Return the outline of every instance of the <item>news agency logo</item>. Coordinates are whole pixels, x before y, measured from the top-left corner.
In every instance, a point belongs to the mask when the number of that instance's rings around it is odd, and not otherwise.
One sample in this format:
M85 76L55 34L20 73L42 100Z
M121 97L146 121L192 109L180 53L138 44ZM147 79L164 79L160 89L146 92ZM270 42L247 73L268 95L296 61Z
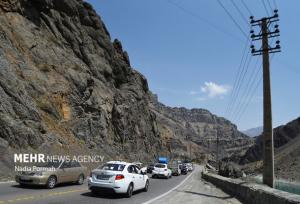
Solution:
M43 154L14 154L14 162L17 163L17 162L24 163L43 163L47 162L45 160L45 155Z
M65 162L76 161L82 163L99 163L104 161L104 156L98 155L80 155L76 156L64 155L54 155L36 154L32 154L26 153L24 154L14 154L14 162L17 163L43 163L54 162L58 162L67 161Z

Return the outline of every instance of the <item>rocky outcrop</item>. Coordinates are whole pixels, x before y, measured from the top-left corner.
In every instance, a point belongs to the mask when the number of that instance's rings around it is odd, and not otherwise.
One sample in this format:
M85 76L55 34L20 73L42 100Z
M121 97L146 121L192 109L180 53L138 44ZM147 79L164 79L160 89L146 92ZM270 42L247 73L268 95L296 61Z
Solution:
M152 97L152 108L156 115L158 121L160 133L163 136L169 139L170 141L175 140L181 144L181 147L176 150L183 149L187 150L187 153L191 153L197 155L206 155L207 159L212 157L216 159L217 143L219 143L219 159L226 158L234 155L237 157L245 152L249 147L253 145L254 140L238 131L236 126L226 119L215 115L204 109L197 109L175 108L168 107L158 102L157 98L154 94ZM177 153L182 154L183 150Z

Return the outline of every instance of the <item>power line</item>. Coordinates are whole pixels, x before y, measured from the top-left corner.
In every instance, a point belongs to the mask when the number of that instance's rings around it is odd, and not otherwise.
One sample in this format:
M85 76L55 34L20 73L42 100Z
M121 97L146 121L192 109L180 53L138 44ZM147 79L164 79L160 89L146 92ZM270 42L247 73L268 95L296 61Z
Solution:
M235 0L231 0L231 2L238 12L242 18L246 23L249 27L250 25L247 19L243 13L239 8L235 2L233 1Z
M238 88L237 86L237 90L236 94L233 99L232 107L234 107L236 103L237 99L239 96L242 85L244 80L249 68L250 63L252 59L252 58L251 56L246 64L246 61L244 66L243 73L243 74L241 78L240 77L240 82ZM230 115L232 115L233 112L232 111Z
M246 100L251 92L251 90L252 90L259 73L260 73L260 68L262 67L258 66L259 59L257 57L257 60L254 67L255 67L252 71L251 75L250 76L244 92L240 100L240 104L237 107L235 113L236 113L234 117L235 117L235 120L238 117L241 111L243 106L245 105L246 101Z
M199 20L208 25L212 28L229 36L233 39L240 41L244 41L238 37L234 35L226 30L211 22L205 18L187 9L179 4L174 2L170 0L167 0L168 3L174 6L178 9L187 14L193 17L198 20Z
M230 101L229 103L229 107L227 111L227 112L229 118L230 114L231 113L235 103L235 101L239 91L241 80L241 78L244 72L245 68L246 65L248 60L250 60L249 55L250 51L248 51L248 54L247 52L245 60L242 60L241 62L242 64L240 68L241 68L239 74L237 78L237 82L232 92L232 96Z
M247 109L249 105L252 100L253 97L262 81L263 77L262 74L261 76L255 87L252 92L250 96L248 101L247 102L247 103L243 110L239 116L237 122L240 122L240 120ZM271 61L273 60L274 54L274 52L271 56ZM262 66L259 67L262 68Z
M253 87L262 67L262 65L260 66L258 66L259 59L257 58L255 65L256 69L254 68L248 81L247 85L244 92L242 93L244 93L240 100L241 102L239 106L237 106L237 111L235 111L236 114L235 119L237 119L241 113L241 112L245 112L240 110L243 110L242 107L245 107L246 102L249 97L250 94ZM274 42L274 38L273 37L270 44L272 44ZM254 70L256 70L256 73L253 79L252 81L252 78L255 71ZM274 55L272 55L271 57L271 61L272 59ZM250 87L249 88L250 83L251 85ZM253 83L251 84L250 82L251 82Z
M273 5L274 3L275 9L279 8L277 6L276 0L273 0Z
M226 109L225 114L230 113L232 108L235 104L237 96L238 97L240 89L242 85L244 79L247 72L252 58L250 57L248 61L248 54L251 52L248 52L247 56L246 54L246 59L243 64L243 62L242 61L243 67L240 73L239 71L237 76L238 76L237 82L235 87L234 85L234 90L233 90L231 99L230 100L229 104ZM230 18L239 29L244 35L248 40L248 37L242 29L240 25L238 24L230 13L226 8L221 2L220 0L217 0L219 4L224 10ZM232 0L232 2L236 8L240 13L240 15L244 16L240 10L234 2ZM248 42L247 40L246 44L246 46ZM246 21L247 23L247 20ZM243 58L242 59L243 61Z
M261 0L262 3L265 10L267 14L267 16L271 16L269 14L269 12L267 8L264 0Z
M240 120L244 114L253 98L255 93L256 93L257 90L262 81L262 77L263 79L262 75L259 80L256 84L256 85L251 94L248 101L247 102L246 106L245 107L239 116L237 120L237 123L241 121Z
M241 27L236 21L230 13L221 2L222 1L218 0L217 1L219 4L224 10L230 18L242 33L247 39L248 37L248 36L243 30Z
M252 12L251 11L247 5L244 1L245 0L241 0L241 1L243 5L249 13L250 15L251 16L252 16Z
M248 60L249 54L250 53L248 50L248 54L246 51L244 56L241 61L241 62L237 75L235 82L236 82L233 88L232 94L230 100L228 104L228 107L226 111L226 115L228 115L228 118L233 107L234 102L237 92L238 89L240 85L240 80L242 75L244 71L245 65Z
M275 10L273 9L269 0L266 0L270 9L271 13Z
M224 115L227 115L229 108L233 98L233 93L235 90L237 83L237 79L239 78L241 69L244 59L244 57L245 57L248 46L248 44L249 40L247 38L246 41L245 45L243 49L243 52L242 57L240 62L236 73L234 82L233 89L230 94L230 98L228 103L226 107Z

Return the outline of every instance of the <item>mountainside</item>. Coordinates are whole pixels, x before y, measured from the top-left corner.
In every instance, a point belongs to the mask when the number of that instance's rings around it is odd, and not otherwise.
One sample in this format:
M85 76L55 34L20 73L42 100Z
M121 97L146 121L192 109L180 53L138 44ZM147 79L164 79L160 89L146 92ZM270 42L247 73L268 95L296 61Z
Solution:
M239 155L244 154L249 147L253 145L254 140L238 131L236 126L226 119L215 115L204 109L197 109L175 108L168 107L158 102L154 95L152 106L157 118L160 135L164 138L175 141L176 141L175 145L171 143L171 147L175 146L177 151L173 154L181 154L185 151L179 151L180 149L187 150L186 153L190 154L194 157L205 154L206 156L216 158L217 146L217 140L219 140L219 158L229 157L234 156L239 158Z
M148 95L149 91L146 79L130 66L129 57L118 40L111 41L109 33L100 18L88 3L78 0L1 0L0 5L0 88L0 150L9 156L2 155L0 166L12 166L12 157L8 151L24 150L40 152L85 153L93 152L109 158L153 159L161 150L160 140L155 117L148 105L149 101Z
M243 133L250 137L255 137L261 135L263 131L263 127L262 126L260 127L252 128L241 132L243 132Z
M280 126L274 129L273 133L274 135L275 159L275 166L276 176L287 179L295 179L300 181L300 170L299 172L300 166L300 117L290 122L285 125ZM263 151L262 134L256 140L255 145L251 147L241 159L239 164L245 164L258 162L258 161L262 160ZM256 166L259 168L262 166L258 165Z
M183 156L191 152L194 158L200 158L203 154L214 155L216 151L217 134L219 136L220 152L227 156L242 152L252 144L252 140L239 132L234 125L224 118L219 118L206 110L198 109L171 108L159 103L149 90L147 80L138 72L131 67L129 57L119 40L111 40L109 33L101 19L93 9L91 5L81 0L1 0L0 6L0 175L13 174L13 153L37 153L85 155L95 154L104 156L105 160L118 159L147 161L154 160L158 155Z

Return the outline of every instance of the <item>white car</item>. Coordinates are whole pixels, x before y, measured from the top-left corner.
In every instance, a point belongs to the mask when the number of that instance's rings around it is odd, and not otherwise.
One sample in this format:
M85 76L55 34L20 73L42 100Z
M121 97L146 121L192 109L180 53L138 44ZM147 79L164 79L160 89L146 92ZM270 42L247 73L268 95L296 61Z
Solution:
M148 176L139 169L135 164L119 161L111 161L98 168L92 171L89 179L88 180L88 186L92 193L96 193L106 191L117 193L126 194L126 197L131 197L133 192L139 190L143 190L147 193L149 185L149 180Z
M188 163L186 164L188 171L193 171L193 164L192 163Z
M152 171L152 177L154 178L158 177L171 178L172 176L172 171L168 168L167 164L157 163L156 165L155 163L154 169Z

